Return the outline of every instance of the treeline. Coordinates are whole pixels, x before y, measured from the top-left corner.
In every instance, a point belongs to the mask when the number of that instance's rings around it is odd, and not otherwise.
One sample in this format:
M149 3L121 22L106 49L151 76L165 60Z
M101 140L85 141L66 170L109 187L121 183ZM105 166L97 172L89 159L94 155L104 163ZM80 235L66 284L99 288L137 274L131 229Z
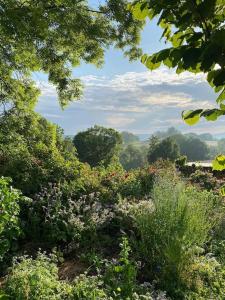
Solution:
M165 131L157 131L145 141L141 141L138 136L128 132L122 132L123 144L122 150L120 154L120 161L124 168L128 170L132 168L142 167L148 163L154 162L161 158L163 159L167 159L174 161L181 156L185 156L188 161L199 161L212 159L216 153L222 152L222 148L225 144L224 140L215 141L213 137L209 134L202 134L198 135L193 133L184 134L172 127ZM212 142L212 146L208 141Z

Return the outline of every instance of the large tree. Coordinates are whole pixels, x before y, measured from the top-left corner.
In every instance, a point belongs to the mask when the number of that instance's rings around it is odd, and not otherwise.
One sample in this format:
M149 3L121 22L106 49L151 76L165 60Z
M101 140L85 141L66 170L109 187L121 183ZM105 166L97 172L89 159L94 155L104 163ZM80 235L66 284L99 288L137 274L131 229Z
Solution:
M139 32L143 22L133 20L132 14L126 9L127 0L107 0L105 4L93 9L86 0L0 0L0 105L11 104L18 107L33 107L39 95L39 91L32 79L32 72L44 72L48 74L49 81L55 85L58 93L60 103L63 107L69 102L80 97L82 93L82 86L80 81L72 77L72 67L77 67L82 62L95 64L99 66L103 63L104 51L111 45L123 49L131 59L140 55L140 50L136 47L140 39Z
M75 147L76 147L79 159L83 162L87 162L90 166L94 167L102 164L107 166L118 153L120 145L122 144L122 140L121 136L117 131L113 129L95 125L95 126L86 130L87 131L80 132L74 137L73 142Z
M140 20L144 20L147 16L151 20L158 17L158 25L164 29L162 36L171 46L151 55L146 54L142 56L142 62L151 70L158 68L163 64L170 68L175 68L178 74L185 71L196 73L202 72L206 74L209 84L214 88L215 92L221 92L217 98L218 107L214 109L200 108L194 111L187 111L183 113L183 118L186 123L193 125L199 121L200 117L204 117L210 121L214 121L220 116L225 114L225 106L223 103L225 99L225 9L224 0L160 0L137 0L130 4L129 8L133 13L134 17ZM219 156L213 163L215 169L225 169L225 156Z
M189 161L198 161L205 160L209 158L209 148L206 143L196 136L191 136L179 134L176 135L171 137L176 141L180 149L180 154L186 156Z
M148 162L151 163L152 163L160 159L170 160L171 161L175 161L180 155L179 147L173 138L169 137L161 141L154 138L150 139L150 144L148 154Z

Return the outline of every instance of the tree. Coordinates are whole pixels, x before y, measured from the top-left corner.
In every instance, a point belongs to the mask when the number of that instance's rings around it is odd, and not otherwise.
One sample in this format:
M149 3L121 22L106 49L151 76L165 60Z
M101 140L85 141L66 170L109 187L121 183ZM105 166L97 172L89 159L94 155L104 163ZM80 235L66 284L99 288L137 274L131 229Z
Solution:
M129 170L138 168L142 167L146 164L147 158L147 149L143 146L138 146L131 144L130 144L126 146L126 147L120 154L120 162L124 168L125 170L129 171Z
M39 191L41 186L45 186L50 182L55 183L77 179L81 165L77 158L74 147L69 146L69 141L63 139L63 131L55 125L49 122L38 114L34 112L27 112L10 110L5 115L0 118L0 176L12 177L13 181L13 186L22 190L25 195L30 195Z
M111 162L114 156L118 154L119 147L122 143L122 139L119 133L113 129L95 125L95 126L86 130L87 131L80 132L74 137L73 142L75 147L76 147L79 159L83 162L87 162L90 166L95 167L102 163L106 166Z
M166 130L168 131L158 131L153 134L159 138L163 138L161 139L166 138L172 136L173 136L180 133L176 128L172 127L171 127Z
M150 141L150 145L148 155L148 162L151 163L152 163L160 159L162 159L174 161L180 156L180 153L179 148L174 139L170 137L158 142L156 140L152 141Z
M82 86L79 80L72 78L72 67L77 67L82 62L93 63L98 66L102 64L105 50L110 44L118 48L124 49L126 54L132 59L140 55L140 50L136 47L140 39L139 31L144 23L133 19L132 15L126 8L126 0L108 0L104 5L100 5L96 10L91 7L86 0L59 0L55 1L49 0L14 0L0 0L0 104L10 103L15 106L33 107L39 95L39 91L32 79L32 72L44 72L48 74L49 81L55 85L58 93L60 103L63 107L72 100L81 98Z
M219 117L225 114L225 106L223 102L225 99L225 27L224 23L225 17L225 9L224 0L186 0L172 1L164 0L160 1L152 0L138 0L129 5L130 10L136 19L143 20L147 17L151 20L156 17L158 18L158 23L164 30L162 36L166 41L173 45L151 55L144 54L141 60L151 70L158 68L163 64L170 68L176 68L178 74L185 71L197 73L203 72L207 75L207 79L210 85L214 88L215 92L220 92L217 101L219 108L210 109L200 108L194 111L192 110L183 112L183 119L188 125L193 125L199 121L200 117L204 117L209 121L215 121ZM218 170L225 168L225 156L220 156L213 162L213 167Z
M172 137L176 142L180 149L180 154L186 156L189 161L194 161L205 160L209 158L209 149L205 142L204 142L197 137L182 135L183 134L179 134Z
M133 134L133 133L125 131L124 130L121 134L123 141L124 144L129 144L137 142L141 141L140 140L138 136Z

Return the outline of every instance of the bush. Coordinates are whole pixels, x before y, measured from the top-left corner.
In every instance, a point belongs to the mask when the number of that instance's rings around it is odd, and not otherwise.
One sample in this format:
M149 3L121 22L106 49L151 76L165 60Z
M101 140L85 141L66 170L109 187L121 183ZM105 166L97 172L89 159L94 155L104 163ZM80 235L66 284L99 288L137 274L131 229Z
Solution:
M217 182L216 178L214 177L212 173L201 171L203 170L196 170L190 177L190 181L193 183L197 183L200 187L205 189L208 190L213 190L216 188Z
M54 261L54 257L48 257L45 255L39 253L36 259L25 257L21 258L20 262L15 262L12 268L11 272L6 279L5 287L5 291L10 297L10 299L25 300L54 300L69 299L65 296L70 293L70 287L66 283L58 281L58 269Z
M22 191L26 195L32 195L40 191L41 186L45 186L50 182L62 182L74 180L78 178L81 165L76 156L76 152L71 141L67 139L64 139L62 130L57 126L49 122L38 114L31 111L16 111L12 109L4 115L0 117L0 175L12 177L14 186Z
M144 205L140 206L133 212L138 235L135 241L137 253L146 264L146 271L151 278L159 278L163 288L172 289L183 284L182 279L182 270L188 266L192 258L198 251L199 247L203 246L209 239L209 232L214 226L213 212L215 197L213 194L205 191L200 192L192 187L186 188L182 182L178 182L169 176L164 175L157 180L154 186L152 194L152 201L147 201L153 204L148 205L149 209Z
M1 177L0 180L0 261L2 261L7 253L13 246L16 240L20 236L21 232L19 217L20 208L19 205L19 201L21 198L21 193L17 190L9 186L11 180L9 178L5 178Z
M94 193L80 197L79 199L73 198L69 191L65 191L64 188L59 185L49 184L49 188L44 188L40 193L36 195L28 210L27 224L26 226L28 230L27 234L33 239L45 241L45 243L52 245L66 243L66 244L73 243L77 246L81 239L90 241L94 241L98 230L105 226L111 219L113 215L109 207L101 203L98 193Z

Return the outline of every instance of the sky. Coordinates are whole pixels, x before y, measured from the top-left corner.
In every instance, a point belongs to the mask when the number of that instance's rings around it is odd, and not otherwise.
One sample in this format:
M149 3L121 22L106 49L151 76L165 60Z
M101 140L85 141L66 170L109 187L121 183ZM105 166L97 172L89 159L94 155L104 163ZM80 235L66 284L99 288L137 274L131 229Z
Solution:
M183 123L181 116L182 111L191 109L202 108L211 108L215 106L215 102L216 96L213 91L209 86L203 74L199 74L195 75L187 72L177 75L174 70L162 67L151 72L139 61L131 63L123 54L121 50L110 48L105 55L105 64L101 69L97 69L95 66L83 64L80 67L73 70L74 77L79 77L82 81L84 85L84 95L82 99L71 104L64 110L61 109L57 101L57 95L54 87L48 83L47 76L40 74L35 74L34 77L42 92L36 111L40 113L49 120L59 125L63 128L66 135L74 135L78 132L86 129L95 125L95 124L114 128L120 131L129 131L138 134L151 134L156 131L160 130L164 130L172 126L184 132L188 132L203 133L208 132L218 136L223 135L224 131L222 118L215 122L207 122L203 120L197 125L191 127ZM151 54L164 48L165 46L164 42L160 41L161 29L157 26L156 21L147 24L142 34L141 46L145 53ZM93 4L96 4L97 0L92 0Z

